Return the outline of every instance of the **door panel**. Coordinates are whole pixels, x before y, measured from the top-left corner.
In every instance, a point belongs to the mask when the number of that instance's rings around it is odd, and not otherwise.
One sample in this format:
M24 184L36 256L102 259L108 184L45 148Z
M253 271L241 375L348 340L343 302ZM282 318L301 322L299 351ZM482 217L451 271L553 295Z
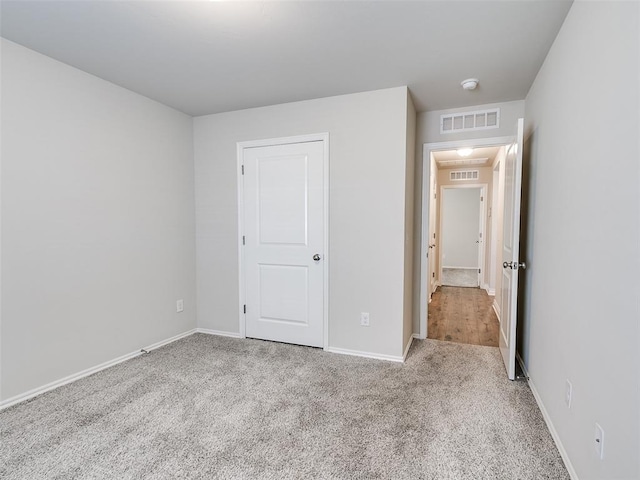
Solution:
M324 142L316 141L244 149L244 185L245 239L244 254L246 310L245 319L245 336L250 337L319 347L323 346L324 298L324 183L323 174Z
M304 266L270 265L259 265L259 317L260 321L269 321L286 322L307 325L309 317L308 312L308 268Z
M505 168L503 224L502 273L500 334L499 345L509 379L515 380L516 339L517 305L519 251L522 161L524 126L524 119L519 119L517 125L517 134L512 144L508 146L504 164Z
M259 235L261 244L307 244L307 193L308 182L307 159L306 155L263 157L257 162L258 174L257 182L258 194L259 222Z

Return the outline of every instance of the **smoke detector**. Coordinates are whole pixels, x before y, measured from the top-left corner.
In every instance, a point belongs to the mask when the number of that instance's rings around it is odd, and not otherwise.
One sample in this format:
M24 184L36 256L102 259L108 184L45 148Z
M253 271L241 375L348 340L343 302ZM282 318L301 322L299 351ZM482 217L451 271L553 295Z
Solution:
M468 78L470 79L462 80L461 84L464 90L474 90L477 86L479 82L479 80L475 78Z

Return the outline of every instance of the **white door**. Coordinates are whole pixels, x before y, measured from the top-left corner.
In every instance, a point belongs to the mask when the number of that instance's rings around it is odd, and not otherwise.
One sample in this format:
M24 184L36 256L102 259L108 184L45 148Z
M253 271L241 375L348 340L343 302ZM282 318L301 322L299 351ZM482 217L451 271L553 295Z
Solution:
M315 141L244 149L244 221L245 314L245 332L248 337L319 347L323 347L324 291L324 216L323 181L324 141Z
M513 142L507 146L507 152L504 164L505 170L503 220L502 279L500 333L499 345L509 379L515 380L516 340L518 276L520 266L519 253L520 217L524 120L519 118L517 125L517 135Z

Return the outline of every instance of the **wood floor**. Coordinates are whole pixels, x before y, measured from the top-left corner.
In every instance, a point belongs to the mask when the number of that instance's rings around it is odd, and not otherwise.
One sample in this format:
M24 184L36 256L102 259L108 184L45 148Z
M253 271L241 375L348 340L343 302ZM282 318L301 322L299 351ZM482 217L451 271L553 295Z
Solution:
M441 286L434 292L428 311L428 338L453 342L497 347L499 339L499 324L495 313L492 307L493 299L483 289L458 287Z

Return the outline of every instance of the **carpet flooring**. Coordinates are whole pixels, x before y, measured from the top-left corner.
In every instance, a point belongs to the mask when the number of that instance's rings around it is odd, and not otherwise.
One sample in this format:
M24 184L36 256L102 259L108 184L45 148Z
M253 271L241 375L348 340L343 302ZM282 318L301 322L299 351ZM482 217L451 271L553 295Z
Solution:
M430 340L415 341L404 364L332 354L317 349L267 342L196 334L0 412L0 479L275 479L565 479L569 477L527 383L507 381L498 349Z
M442 268L442 280L441 284L445 286L468 287L478 287L478 275L477 270L453 268Z

